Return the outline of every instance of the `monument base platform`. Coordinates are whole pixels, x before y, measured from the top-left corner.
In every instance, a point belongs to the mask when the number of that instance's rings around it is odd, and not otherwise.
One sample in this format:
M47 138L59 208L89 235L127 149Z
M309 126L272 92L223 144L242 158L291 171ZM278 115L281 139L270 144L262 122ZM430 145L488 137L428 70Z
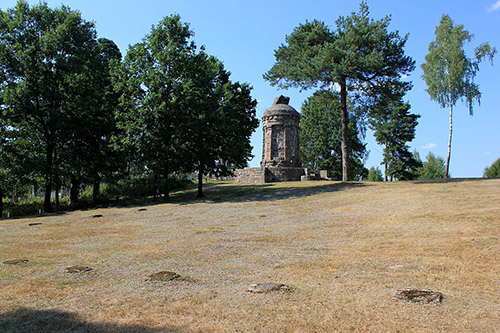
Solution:
M256 168L251 168L239 169L235 170L235 181L239 183L266 183L273 182L296 181L301 181L301 176L306 174L303 168L297 167L258 167Z

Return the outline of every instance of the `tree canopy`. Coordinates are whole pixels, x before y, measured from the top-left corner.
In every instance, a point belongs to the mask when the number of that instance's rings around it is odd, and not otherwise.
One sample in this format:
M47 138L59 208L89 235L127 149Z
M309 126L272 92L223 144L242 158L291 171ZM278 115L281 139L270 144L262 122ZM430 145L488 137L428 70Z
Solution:
M500 158L499 158L490 165L489 167L485 168L483 176L486 178L500 178Z
M425 58L426 62L421 65L423 72L423 77L427 85L427 91L431 99L436 101L443 108L449 107L449 130L448 149L444 178L449 178L449 168L451 152L453 121L453 110L458 100L464 99L470 114L473 115L473 107L475 103L479 103L481 95L479 88L474 79L479 69L479 65L486 57L492 61L497 50L485 42L476 48L473 57L467 56L464 49L465 44L471 41L473 37L461 24L455 25L448 15L443 15L440 22L435 31L436 40L430 43L429 52Z
M251 155L250 136L258 124L255 114L256 101L250 97L251 88L246 84L234 83L230 81L230 74L219 60L205 53L202 47L199 51L194 43L188 24L181 22L178 14L165 18L139 43L130 48L115 78L116 85L121 94L120 103L122 111L118 115L120 128L124 131L124 143L137 153L136 159L142 160L146 168L163 177L164 183L164 198L169 199L169 177L172 173L197 171L199 178L198 196L202 196L202 175L207 174L228 175L232 168L246 166L248 159Z
M418 168L417 173L419 180L424 180L441 179L445 177L445 162L440 156L436 156L430 151L426 157L426 161L422 162L418 153L415 153L414 157L422 166Z
M340 88L342 135L342 179L347 181L350 177L349 166L349 146L347 98L348 94L354 92L362 94L376 87L393 85L396 81L400 83L400 77L414 70L414 61L404 54L404 47L408 36L401 37L398 32L392 32L388 30L390 17L375 21L369 17L369 9L365 1L360 4L359 12L346 17L339 17L336 22L336 28L330 29L325 23L316 20L299 25L286 39L287 45L281 45L275 52L276 63L263 77L272 84L284 88L290 87L332 89L336 83Z
M156 178L163 176L165 186L163 190L165 201L169 196L169 176L174 172L188 168L187 161L183 158L187 153L188 132L185 127L189 125L189 118L184 97L187 93L186 83L189 79L189 68L195 56L196 46L191 39L192 34L187 24L182 23L178 14L161 20L142 41L130 47L121 66L116 71L115 82L116 88L120 95L120 102L121 112L117 113L118 125L124 133L122 144L131 148L127 151L135 154L131 160L139 161L155 174Z
M389 178L392 180L396 179L403 180L413 179L416 175L416 170L420 165L413 156L407 143L414 139L419 116L409 112L410 106L409 102L404 102L400 96L384 95L380 100L370 111L369 124L374 133L375 140L384 147L383 156L383 160L385 175L385 182Z
M301 112L300 135L300 154L303 167L308 168L315 172L322 170L330 170L333 179L342 179L341 128L340 110L341 106L339 93L327 91L317 91L303 103ZM366 148L362 141L363 128L358 128L360 124L359 117L360 117L359 110L354 109L354 104L349 102L349 139L351 174L352 179L358 180L364 176L366 171L363 166L363 162L367 155Z
M5 116L9 121L9 125L25 133L33 144L43 155L45 161L41 166L45 184L45 211L52 211L50 200L51 192L58 178L56 165L58 160L57 150L65 139L64 133L68 125L78 117L76 106L86 105L86 88L92 86L92 70L98 46L94 25L82 19L80 13L64 6L52 10L44 2L31 7L24 1L19 1L15 7L6 11L0 11L0 43L1 83L0 90Z
M369 169L368 174L366 180L369 181L382 181L384 180L381 170L377 167L373 167L373 166Z

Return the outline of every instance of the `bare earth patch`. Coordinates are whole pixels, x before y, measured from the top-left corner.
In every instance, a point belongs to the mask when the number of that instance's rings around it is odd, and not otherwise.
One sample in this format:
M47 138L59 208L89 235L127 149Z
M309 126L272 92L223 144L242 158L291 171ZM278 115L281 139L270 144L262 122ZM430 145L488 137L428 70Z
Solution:
M487 180L458 180L430 183L418 182L378 183L302 182L254 185L243 185L226 182L207 184L205 200L193 200L194 194L191 190L174 194L172 203L100 209L39 217L0 220L0 262L29 257L29 262L14 265L0 264L0 332L45 331L164 332L232 332L236 331L281 332L328 332L333 331L418 332L493 332L500 326L498 291L500 272L500 179ZM395 300L395 294L406 287L441 292L444 300L437 304L406 303ZM293 292L247 292L249 286L260 281L274 281L292 288ZM153 283L146 278L165 269L184 274L165 283ZM64 268L83 262L94 270L69 275ZM29 223L44 223L39 228L30 227Z

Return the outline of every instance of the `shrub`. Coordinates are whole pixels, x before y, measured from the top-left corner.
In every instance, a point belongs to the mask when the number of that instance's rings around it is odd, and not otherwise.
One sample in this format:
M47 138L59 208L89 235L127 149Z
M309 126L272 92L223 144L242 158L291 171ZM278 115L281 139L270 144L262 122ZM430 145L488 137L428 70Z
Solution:
M485 168L484 172L483 177L488 178L500 178L500 158L493 162L492 165L489 167Z
M149 175L140 175L120 180L115 183L102 183L100 187L100 200L114 200L118 198L122 198L126 199L131 198L139 198L153 196L155 191L155 181L153 177ZM169 184L170 190L174 190L184 188L192 182L188 179L186 175L174 175L169 180ZM92 186L86 186L79 197L84 201L92 201L92 193L93 189ZM164 186L164 180L162 180L157 183L157 190L160 194Z
M440 179L444 178L445 170L445 162L441 157L433 155L430 151L426 158L427 160L423 163L423 167L418 169L418 180L425 180Z
M42 211L43 211L43 198L35 198L37 199L22 200L18 202L8 201L10 202L4 202L4 215L13 217L18 216L35 215ZM65 197L60 199L60 210L66 210L69 206L69 198Z

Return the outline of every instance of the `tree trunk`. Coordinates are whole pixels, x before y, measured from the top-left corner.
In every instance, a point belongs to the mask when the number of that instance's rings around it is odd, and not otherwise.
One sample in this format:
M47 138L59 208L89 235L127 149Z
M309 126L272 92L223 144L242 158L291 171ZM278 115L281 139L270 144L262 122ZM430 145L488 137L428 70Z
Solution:
M3 200L4 194L3 189L4 188L0 187L0 220L3 216L3 207L4 209Z
M203 164L200 162L198 173L198 185L197 198L200 198L204 196L203 193L202 186L203 188Z
M164 174L165 182L163 191L164 193L163 199L164 201L168 201L170 200L169 191L169 173L167 169L165 167Z
M72 177L71 180L70 198L71 206L75 206L78 204L80 187L81 183L80 179L76 177Z
M58 150L54 149L54 173L55 193L55 202L56 210L60 210L60 191L62 186L60 177L59 172L59 163L57 151Z
M449 131L448 148L447 157L446 161L444 178L447 179L449 178L449 167L451 155L452 132L453 126L453 105L450 104L449 124Z
M157 172L154 172L153 177L153 200L156 201L158 197L158 176Z
M55 200L56 210L59 210L60 206L60 201L59 197L60 193L60 189L59 186L56 186L55 191Z
M388 163L385 155L384 158L384 181L387 182L388 180ZM388 146L387 141L385 144L385 152L387 152Z
M390 181L393 182L394 180L394 172L395 174L394 165L395 163L394 162L396 158L395 157L395 153L393 150L391 157L392 168L390 177Z
M53 212L53 209L51 205L52 180L53 158L54 148L50 142L50 140L48 140L46 152L46 158L45 181L45 185L44 206L44 211L47 213Z
M350 178L349 160L348 137L348 124L349 118L348 120L347 103L347 92L346 81L343 77L340 83L341 91L341 112L342 134L342 140L341 144L342 156L342 180L347 182Z
M96 173L93 178L93 187L92 200L94 204L97 204L98 202L99 197L100 193L100 178Z

